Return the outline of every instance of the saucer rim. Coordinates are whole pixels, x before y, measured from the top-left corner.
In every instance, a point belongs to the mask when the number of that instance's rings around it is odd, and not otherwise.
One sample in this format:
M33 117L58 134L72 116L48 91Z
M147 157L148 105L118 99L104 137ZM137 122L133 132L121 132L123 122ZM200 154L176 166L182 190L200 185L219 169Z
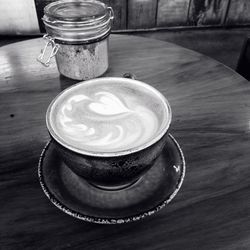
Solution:
M180 177L177 183L177 186L173 192L163 201L156 206L145 212L137 214L132 216L121 218L104 218L86 215L78 212L66 206L55 197L49 190L45 183L42 171L43 160L46 152L51 142L51 139L47 142L40 155L38 165L38 174L39 182L41 186L43 191L47 197L51 202L54 205L65 213L71 216L80 220L92 223L103 224L121 224L140 220L146 217L154 214L163 208L172 201L172 200L176 195L180 189L183 183L186 171L186 164L183 152L180 146L174 137L169 132L168 135L174 143L179 151L183 167L182 168L182 172Z

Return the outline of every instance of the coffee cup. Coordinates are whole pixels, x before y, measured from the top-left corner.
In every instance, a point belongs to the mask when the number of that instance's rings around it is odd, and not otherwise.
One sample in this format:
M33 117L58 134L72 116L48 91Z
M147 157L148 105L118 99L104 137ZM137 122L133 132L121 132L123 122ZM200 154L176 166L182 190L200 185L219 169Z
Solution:
M171 121L172 115L169 103L165 97L157 90L151 86L138 80L119 77L103 77L78 83L66 89L56 96L47 109L46 118L47 127L53 143L60 157L70 169L78 175L82 177L91 184L104 189L113 190L122 188L130 185L139 180L142 175L152 167L155 161L162 151L166 142L168 131Z

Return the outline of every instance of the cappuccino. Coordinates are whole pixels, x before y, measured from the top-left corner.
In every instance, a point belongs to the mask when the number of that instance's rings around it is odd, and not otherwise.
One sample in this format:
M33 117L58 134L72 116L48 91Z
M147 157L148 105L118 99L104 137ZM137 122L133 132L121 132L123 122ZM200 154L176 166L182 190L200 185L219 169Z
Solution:
M156 90L148 85L135 80L119 78L100 78L78 84L64 91L53 101L48 110L47 119L47 125L53 137L65 145L67 145L79 152L83 151L100 153L117 152L134 149L145 145L161 134L169 126L171 118L171 113L164 97Z

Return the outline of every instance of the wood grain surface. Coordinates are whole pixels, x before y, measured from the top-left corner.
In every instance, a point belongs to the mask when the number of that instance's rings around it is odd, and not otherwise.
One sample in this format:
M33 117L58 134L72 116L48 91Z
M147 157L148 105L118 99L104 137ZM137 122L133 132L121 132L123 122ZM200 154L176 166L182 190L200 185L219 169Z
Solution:
M249 16L250 8L250 1L248 0L230 0L230 6L227 17L227 24L231 25L234 24L243 24L250 23L250 14Z
M45 123L45 112L50 102L60 90L76 82L59 76L55 63L51 68L45 68L34 60L44 45L40 38L0 47L0 202L0 249L156 249L200 249L204 250L219 249L225 250L238 249L250 249L250 189L249 185L250 171L249 165L250 159L249 149L250 141L250 85L246 80L225 66L205 56L169 43L140 37L111 35L110 43L110 67L105 76L120 76L125 72L132 72L141 80L150 84L162 92L168 99L172 107L173 117L170 131L181 145L186 159L187 171L183 186L173 201L161 211L138 222L120 225L104 225L90 224L70 217L53 206L45 196L39 184L37 174L37 165L40 153L49 138Z
M191 25L195 25L199 26L204 25L217 25L224 24L227 15L230 2L230 0L211 0L209 1L205 0L190 0L189 17L189 22Z
M107 6L111 6L114 12L114 16L112 28L114 30L124 30L126 29L127 19L127 0L114 1L112 0L102 0Z
M127 30L132 31L140 29L152 30L172 27L179 28L194 27L201 26L216 27L239 26L237 25L250 26L250 17L249 13L250 5L250 0L122 0L118 1L112 0L99 0L111 5L114 11L113 31L123 31ZM18 0L6 1L2 0L0 3L1 16L0 14L0 34L23 35L35 35L39 33L45 33L44 25L41 19L44 14L44 6L57 0L30 0L22 1Z
M183 25L183 26L187 25L187 20L190 0L160 0L158 1L157 16L157 26L172 26Z
M150 28L155 27L156 22L157 4L157 0L128 0L128 7L127 11L128 11L127 27L130 29L135 29Z

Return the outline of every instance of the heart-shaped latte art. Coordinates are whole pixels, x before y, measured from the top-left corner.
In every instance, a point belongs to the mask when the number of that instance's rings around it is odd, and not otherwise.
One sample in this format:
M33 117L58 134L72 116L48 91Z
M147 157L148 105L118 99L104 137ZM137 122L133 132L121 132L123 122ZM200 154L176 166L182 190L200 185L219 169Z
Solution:
M98 114L105 115L113 115L129 112L129 109L122 103L120 99L111 93L107 92L99 92L94 95L99 98L98 99L97 102L93 102L89 104L89 109Z
M58 131L62 131L62 136L69 142L79 148L91 150L106 151L118 151L139 145L150 139L156 132L159 124L156 114L152 111L147 103L141 103L137 96L127 96L125 92L117 93L104 90L97 90L96 92L86 93L79 93L68 98L60 108L58 111L57 117Z

